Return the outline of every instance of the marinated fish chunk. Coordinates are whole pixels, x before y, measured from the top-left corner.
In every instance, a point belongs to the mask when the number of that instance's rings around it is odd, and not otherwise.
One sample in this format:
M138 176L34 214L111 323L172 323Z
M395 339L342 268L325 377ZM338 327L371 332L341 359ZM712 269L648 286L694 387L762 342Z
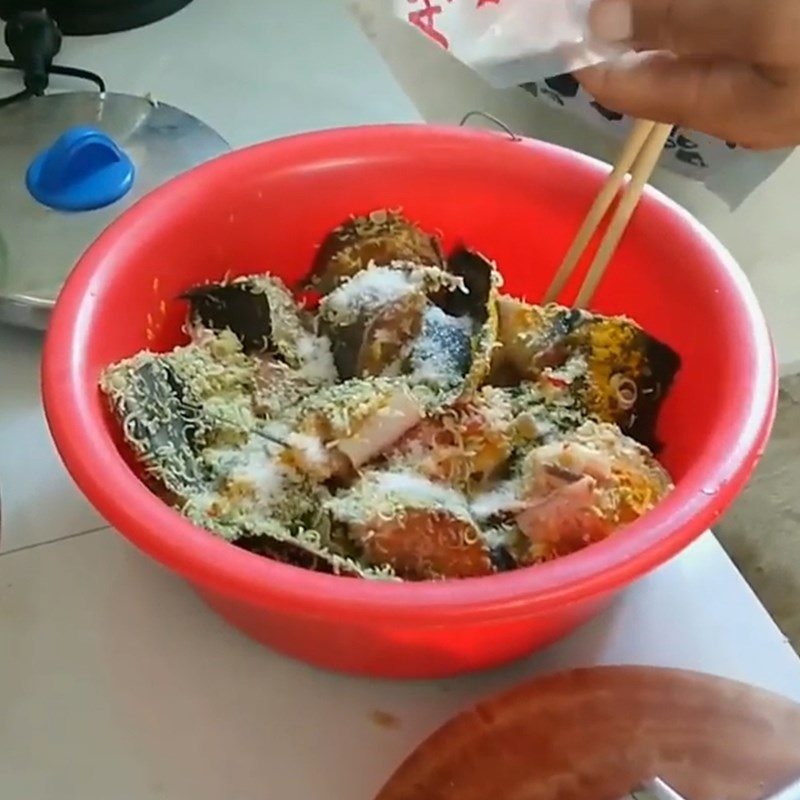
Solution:
M463 384L462 396L468 396L479 388L490 372L493 353L496 347L499 328L498 303L499 289L502 284L502 279L495 265L479 253L460 247L450 255L447 264L447 271L463 282L465 292L438 293L432 300L444 311L454 318L467 318L473 320L473 334L471 342L471 363Z
M344 379L374 375L408 375L412 383L423 383L467 395L481 384L489 369L497 330L496 293L499 277L493 265L481 256L467 251L457 251L445 270L399 262L383 267L370 266L344 282L322 300L319 311L320 327L333 343L334 358L340 377Z
M203 448L213 443L242 441L254 424L253 399L258 363L241 352L241 344L229 333L209 337L203 344L180 347L167 354L141 353L107 368L101 376L100 387L122 425L123 435L151 476L179 498L198 485L198 478L202 473L198 459Z
M447 258L446 271L461 281L464 288L461 292L444 291L438 293L431 299L444 311L452 317L468 317L474 320L478 326L483 325L491 315L491 307L496 301L496 291L501 283L501 278L494 264L477 252L462 247L457 249Z
M399 265L367 268L348 280L324 298L320 306L319 315L321 330L332 340L334 361L340 378L344 380L355 377L377 376L390 372L399 373L405 349L419 332L426 303L426 283L435 277L413 266Z
M522 380L536 381L546 367L562 367L571 353L569 337L584 320L584 312L555 305L543 306L532 305L518 299L503 295L498 300L498 345L494 354L491 379L495 383L514 386Z
M656 447L655 424L661 402L672 384L680 365L680 359L669 347L645 333L638 325L625 317L604 317L584 311L553 305L540 308L509 297L501 297L498 304L500 321L499 346L494 355L491 380L501 385L513 385L522 380L543 382L556 392L561 391L579 397L587 411L602 421L615 423L626 433L652 447Z
M308 283L323 294L329 293L345 280L371 265L386 266L394 262L403 261L423 266L443 267L444 262L438 238L423 231L397 211L379 210L362 217L354 217L333 230L322 244L315 260Z
M286 422L293 431L312 437L326 447L346 457L351 466L357 469L383 454L408 431L419 423L424 415L424 404L403 381L388 379L354 380L321 390L306 399Z
M336 377L329 340L314 333L313 320L298 306L290 292L280 280L268 275L241 277L226 283L197 286L183 295L190 303L188 326L194 338L201 342L207 331L215 332L230 331L240 341L246 353L272 353L279 356L291 367L299 371L303 377L315 382L331 383Z
M471 490L496 474L510 457L513 445L513 412L509 398L500 390L486 386L479 394L429 415L403 437L389 456L390 465L407 469L435 481L443 482L463 490Z
M210 432L201 406L190 398L185 386L167 361L147 354L125 362L106 370L101 379L101 388L107 396L114 412L121 422L124 437L135 452L147 475L156 481L179 500L183 500L194 492L202 491L210 477L202 468L198 456Z
M265 536L251 536L236 540L235 545L254 554L297 567L326 574L357 578L395 582L399 580L391 568L385 566L376 568L361 564L355 557L343 556L313 542L301 540L278 540Z
M496 344L498 322L497 311L497 290L502 281L494 265L479 254L462 248L455 251L448 260L447 271L458 284L444 287L433 293L423 315L420 333L413 345L405 372L412 382L456 390L455 397L467 398L480 387L489 372L493 350Z
M448 387L460 385L469 373L472 363L472 343L474 331L473 321L467 317L456 317L448 315L437 305L427 304L422 315L420 330L411 348L406 369L411 383L423 383L438 387Z
M465 497L460 493L409 472L373 472L367 474L350 490L331 500L327 506L335 519L348 525L351 536L362 548L362 559L372 565L390 565L399 577L409 580L473 577L492 574L493 567L489 551L470 513Z
M252 551L272 554L287 562L301 566L315 565L320 570L336 574L375 579L396 579L390 567L372 569L354 561L352 545L345 536L336 537L321 509L330 496L327 489L310 481L287 460L283 449L254 436L242 447L208 448L202 455L214 475L214 482L203 491L191 494L184 502L181 510L190 520L223 538Z
M517 523L531 541L531 561L544 560L565 555L605 538L616 529L637 519L650 510L673 488L669 476L648 450L620 432L616 425L588 422L564 440L539 447L529 453L523 464L519 497L526 507L515 515Z

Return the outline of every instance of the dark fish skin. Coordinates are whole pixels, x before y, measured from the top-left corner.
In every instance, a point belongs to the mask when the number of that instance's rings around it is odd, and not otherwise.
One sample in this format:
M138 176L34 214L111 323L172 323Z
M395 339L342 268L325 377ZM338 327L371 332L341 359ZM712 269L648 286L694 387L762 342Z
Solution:
M664 399L668 394L681 367L681 358L671 347L644 333L645 341L645 351L648 368L647 373L641 377L637 383L639 394L634 410L635 416L623 429L625 433L646 446L656 455L663 450L663 444L656 435L657 420Z
M576 308L567 308L561 315L560 313L554 322L553 333L555 337L567 336L575 331L584 320L586 316L584 312Z
M319 555L310 552L292 543L278 541L265 536L244 536L234 542L235 546L252 553L303 569L330 574L335 574L333 567Z
M518 320L505 334L504 344L511 355L504 360L501 348L492 380L503 385L514 385L521 380L538 381L547 368L556 370L568 366L573 358L585 358L587 370L578 372L571 391L588 412L604 421L616 423L623 432L657 453L661 448L656 432L659 411L674 382L681 365L680 356L669 346L653 337L633 322L622 317L608 317L585 311L555 306L527 306L531 313L528 319ZM618 377L632 381L636 387L636 398L631 408L609 399L609 379ZM514 332L517 328L531 338L520 348L515 343ZM522 312L527 304L517 303Z
M460 246L452 252L447 261L447 271L463 280L467 292L443 290L432 297L433 302L449 315L456 317L472 316L480 326L488 319L488 303L492 288L493 268L490 262L478 253Z
M246 353L261 353L269 349L272 330L270 306L267 295L254 289L253 285L245 280L226 284L212 284L195 287L180 297L190 302L190 324L197 324L216 332L229 330L239 339Z
M340 378L346 380L350 378L384 374L385 370L400 361L404 353L404 348L418 336L422 327L426 298L422 291L416 291L376 309L361 312L356 319L347 324L336 324L322 318L319 324L319 331L331 341L334 363Z
M625 361L628 355L637 351L642 353L642 368L638 371L627 375L637 386L637 398L633 407L626 411L618 409L611 420L616 423L625 434L635 439L656 454L664 448L656 433L657 423L661 407L673 384L681 365L681 357L671 348L640 329L629 349L620 353L621 360ZM578 325L565 340L580 339L583 326L590 326L595 323L590 319Z
M438 237L427 233L397 211L385 210L347 220L328 234L320 246L307 282L308 288L315 288L323 294L328 294L346 279L367 268L370 263L379 266L387 266L396 261L402 261L425 265L443 267L444 261Z
M452 367L453 372L463 377L468 374L472 362L471 341L471 335L466 331L452 325L438 324L427 318L423 323L421 334L419 341L426 343L424 348L418 343L412 356L412 364L418 360L424 363L426 359L438 356L446 361Z
M658 415L662 404L672 385L681 366L680 356L671 348L640 329L632 342L630 351L641 351L643 367L641 371L629 376L637 385L637 399L635 405L627 412L619 411L614 420L625 433L657 453L663 447L655 434ZM561 353L563 363L574 349L579 348L584 335L599 320L576 309L566 309L554 319L550 337L554 344L551 350L542 352L536 361L542 366L548 366L546 355Z
M359 357L365 334L365 326L361 320L356 324L345 326L333 326L321 325L321 331L331 339L334 363L340 378L346 380L359 376Z
M489 554L492 565L497 572L502 572L513 571L519 566L514 558L506 547L498 546L491 549Z
M163 360L155 359L143 362L132 374L124 396L124 410L130 429L130 438L147 469L148 473L172 492L184 497L205 483L208 478L200 468L197 454L203 443L206 431L203 422L201 409L188 399L185 387L170 365Z

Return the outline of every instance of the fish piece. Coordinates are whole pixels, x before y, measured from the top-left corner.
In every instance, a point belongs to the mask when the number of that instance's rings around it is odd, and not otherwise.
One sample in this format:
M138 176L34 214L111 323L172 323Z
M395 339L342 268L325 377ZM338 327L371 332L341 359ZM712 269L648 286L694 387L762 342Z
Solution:
M323 389L306 399L294 413L285 421L292 431L314 437L326 447L346 456L350 464L356 469L381 455L424 417L424 405L403 380L381 378L369 380L357 379Z
M291 293L279 279L264 274L239 278L232 281L195 287L182 296L190 303L188 327L195 340L202 341L208 332L230 331L241 343L245 353L252 354L272 353L278 356L303 377L313 382L330 383L336 379L330 341L314 332L313 319L297 305Z
M204 417L202 407L190 397L188 390L167 359L153 354L146 353L112 366L103 372L100 383L101 390L106 394L113 412L120 421L125 440L132 448L148 477L155 480L179 500L204 489L210 477L201 467L198 455L210 433L208 422Z
M322 300L319 311L320 330L332 341L334 359L340 378L399 374L409 346L420 332L429 293L444 287L446 291L454 290L461 285L445 272L437 268L422 267L404 262L394 262L386 267L369 267L343 283Z
M404 580L474 577L494 572L489 551L476 524L470 515L466 499L462 494L409 472L373 472L367 474L350 490L332 499L327 506L335 519L348 525L351 536L362 549L362 560L372 565L388 564Z
M463 256L466 266L456 259L454 272L396 262L386 267L369 267L345 282L323 299L320 306L320 329L333 341L334 359L340 376L345 379L370 375L409 375L412 383L423 383L440 388L465 387L464 393L479 386L488 371L496 327L493 266L479 255ZM468 295L467 282L473 287L473 295ZM442 305L456 313L451 315ZM459 298L451 303L446 298Z
M365 329L358 358L356 374L363 376L370 375L397 374L401 369L402 361L409 343L416 338L421 329L426 300L424 293L420 291L411 294L381 310L370 322Z
M498 346L495 350L492 367L492 383L514 386L522 380L536 381L546 367L562 367L572 351L568 337L589 317L584 311L554 305L536 306L504 294L498 298Z
M411 393L401 388L386 397L383 405L364 418L360 425L348 436L338 439L337 446L338 450L348 457L353 466L358 468L382 454L408 431L420 422L423 416L422 406Z
M671 490L672 484L668 474L647 449L622 433L617 426L605 423L588 422L562 440L533 449L526 458L522 468L520 496L527 506L516 515L517 524L531 541L531 558L535 561L566 555L605 538L618 528L635 520L654 508Z
M462 247L455 250L448 259L447 269L450 274L462 281L465 288L464 292L439 293L432 299L444 311L454 317L472 319L474 331L471 346L471 363L462 388L462 397L468 396L480 387L490 372L493 352L496 346L499 327L498 309L497 304L502 278L494 263L479 253Z
M278 419L283 416L287 408L294 408L304 399L319 390L319 384L304 378L300 372L291 368L284 362L272 356L265 355L257 357L258 366L253 397L253 404L258 416L270 420Z
M394 581L399 580L390 568L373 568L362 565L354 558L344 557L306 541L280 541L267 536L248 536L234 541L236 546L255 554L276 561L303 569L332 575L373 580Z
M407 366L403 371L408 374L410 382L416 384L423 383L436 388L461 386L472 366L472 346L474 331L473 321L468 317L456 317L448 315L438 306L428 303L423 312L419 334L411 347Z
M518 526L530 538L531 546L527 562L534 563L565 556L578 551L593 543L601 541L611 534L613 527L595 511L599 499L596 480L588 476L583 476L540 499L530 502L527 508L516 516Z
M177 503L192 509L194 514L234 522L244 515L260 513L288 522L307 507L308 487L297 487L304 480L279 462L284 448L269 443L254 433L258 422L253 409L253 396L258 374L258 361L242 353L241 345L230 332L206 340L202 345L192 344L165 354L145 353L114 366L105 372L100 383L122 421L125 434L145 468L173 494ZM297 495L285 508L287 514L277 514L272 502L279 504L297 488Z
M389 564L397 574L408 580L479 577L494 572L491 558L480 538L480 534L473 524L435 509L407 509L394 519L375 518L365 525L354 527L353 534L363 546L364 558L371 564Z
M333 358L340 378L344 380L399 371L405 347L418 333L421 327L426 298L422 288L413 286L406 273L388 268L374 268L363 272L327 297L323 303L320 314L321 328L333 343ZM363 302L370 298L369 285L380 281L389 286L398 283L398 292L373 303ZM352 317L333 315L334 303L345 293L355 300L356 309Z
M514 387L496 388L497 391L503 391L511 404L514 421L513 430L514 447L528 451L532 445L539 445L561 440L563 436L575 430L590 419L590 415L579 399L563 388L554 387L546 381L538 383L524 382Z
M443 482L466 491L471 490L498 472L511 455L513 416L510 400L502 391L491 387L486 387L470 399L461 401L428 416L402 438L388 457L390 464L406 468L433 480Z
M328 294L346 279L352 277L370 265L386 266L394 262L403 261L423 266L443 267L444 263L439 238L427 233L403 216L399 211L378 210L362 217L353 217L332 231L320 247L307 284L324 294Z
M655 452L660 450L661 445L656 435L656 423L661 406L674 381L680 366L680 358L669 346L655 339L630 320L620 317L610 318L597 318L579 328L573 336L580 343L579 347L591 355L588 359L588 390L585 397L585 403L590 412L601 420L617 424L625 433Z
M354 560L352 544L347 537L337 537L331 529L329 516L321 510L331 495L326 488L312 482L287 459L285 449L253 434L243 445L207 447L201 454L200 463L204 464L213 478L210 484L188 494L181 507L182 513L194 523L231 542L250 550L269 553L285 562L336 574L375 579L396 580L391 568L365 568Z
M508 297L501 297L498 303L499 317L499 345L494 354L490 380L497 385L513 385L522 380L539 382L554 394L564 392L577 395L588 413L603 421L619 425L622 430L656 451L658 447L655 426L662 401L672 385L680 365L680 359L672 349L647 334L635 323L625 317L606 317L588 312L554 305L539 307Z
M100 379L100 388L108 396L113 410L123 423L124 435L142 462L162 457L155 452L173 441L182 454L175 466L196 457L203 447L222 442L242 442L255 424L252 398L257 374L257 363L242 352L241 345L230 332L208 337L203 344L190 344L162 354L144 352L106 368ZM126 430L126 417L133 427ZM143 439L137 432L150 432ZM170 457L167 449L162 460Z
M202 521L198 523L220 537L249 552L300 568L328 574L372 580L395 582L400 580L389 565L382 565L374 567L360 563L355 556L343 552L315 529L299 529L292 531L282 527L269 524L268 520L261 520L254 530L246 531L242 536L239 527L232 533L230 529L216 521Z
M229 329L242 344L246 352L265 352L271 348L272 323L270 307L267 295L249 278L235 280L229 283L211 284L194 287L180 297L190 303L188 326L194 338L201 338L206 331L218 332Z
M480 387L489 372L497 333L497 291L502 282L495 265L480 254L460 247L448 258L447 271L456 283L442 287L430 295L431 302L423 314L421 331L413 346L404 372L413 383L422 383L447 389L457 387L453 399L468 397Z
M449 291L440 291L430 299L445 312L454 317L470 317L480 326L488 320L491 312L490 306L496 299L496 292L502 281L495 264L478 252L460 246L447 258L446 271L460 280L463 290L459 292Z
M353 464L349 457L336 446L327 446L316 436L299 433L290 433L286 438L287 448L283 455L284 461L315 482L323 483L334 478L343 478L353 473L354 469Z

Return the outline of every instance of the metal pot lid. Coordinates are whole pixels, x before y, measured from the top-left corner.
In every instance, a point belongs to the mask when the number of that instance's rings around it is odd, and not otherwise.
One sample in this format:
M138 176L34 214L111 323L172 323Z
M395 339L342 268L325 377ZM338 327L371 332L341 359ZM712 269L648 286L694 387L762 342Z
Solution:
M48 95L19 102L0 109L0 321L25 327L45 329L52 307L69 272L87 247L114 219L144 195L171 178L230 149L226 141L205 123L177 108L140 97L114 93L83 92ZM109 181L121 181L128 165L132 183L109 188ZM107 204L81 211L57 210L95 206L99 203ZM116 151L123 164L110 163Z

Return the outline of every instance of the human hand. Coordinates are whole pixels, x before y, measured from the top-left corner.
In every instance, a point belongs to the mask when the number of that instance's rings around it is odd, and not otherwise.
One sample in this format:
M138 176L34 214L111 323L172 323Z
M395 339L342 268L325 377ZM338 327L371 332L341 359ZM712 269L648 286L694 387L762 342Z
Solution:
M755 149L772 149L800 144L800 0L595 0L590 11L590 26L595 36L605 42L626 43L635 51L617 61L578 71L575 78L604 106L629 116L663 122L702 132Z

